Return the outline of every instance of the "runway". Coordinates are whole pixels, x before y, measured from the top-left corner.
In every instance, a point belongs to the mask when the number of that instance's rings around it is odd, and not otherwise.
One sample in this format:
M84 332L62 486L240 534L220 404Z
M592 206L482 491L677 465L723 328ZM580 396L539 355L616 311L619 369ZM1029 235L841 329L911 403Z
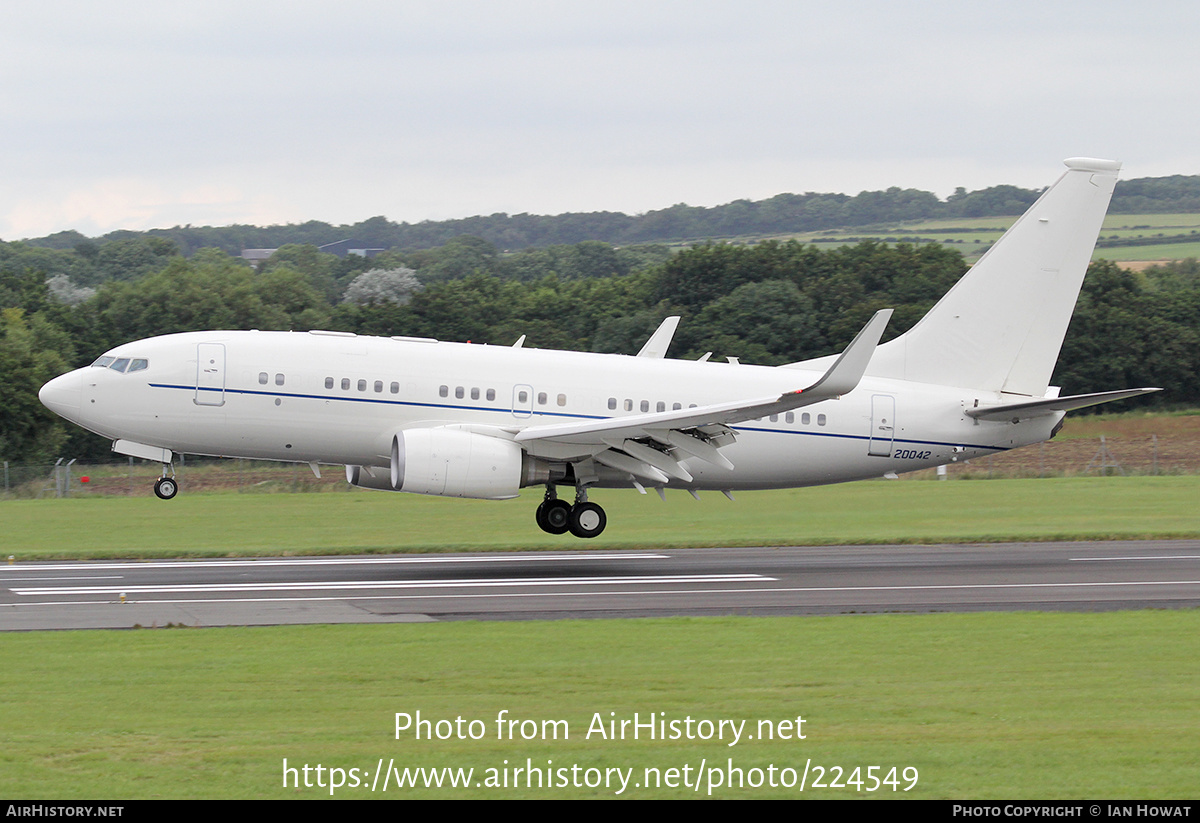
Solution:
M24 563L0 567L0 630L403 622L475 619L508 620L685 615L779 615L1000 610L1100 610L1200 606L1200 540L916 546L782 547L619 551L370 556L181 561L119 561Z

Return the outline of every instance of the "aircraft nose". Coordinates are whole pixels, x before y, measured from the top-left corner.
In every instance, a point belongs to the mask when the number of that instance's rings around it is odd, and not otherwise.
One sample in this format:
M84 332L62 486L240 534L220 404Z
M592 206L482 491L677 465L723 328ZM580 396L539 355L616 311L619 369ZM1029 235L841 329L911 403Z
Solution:
M63 417L72 420L78 417L81 405L83 378L81 370L76 370L55 378L44 385L39 392L39 400L48 408Z

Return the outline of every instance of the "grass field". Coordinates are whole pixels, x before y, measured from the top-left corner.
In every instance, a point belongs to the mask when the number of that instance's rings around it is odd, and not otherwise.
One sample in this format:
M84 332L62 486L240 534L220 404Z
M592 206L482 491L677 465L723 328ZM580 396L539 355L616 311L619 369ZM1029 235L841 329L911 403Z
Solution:
M908 542L918 543L1200 536L1200 476L1093 477L941 482L874 481L804 489L739 493L732 503L714 492L697 501L682 492L668 493L666 501L630 490L597 491L591 497L606 508L610 527L599 537L589 541L540 533L532 519L541 492L529 492L517 501L471 501L378 492L261 495L184 493L170 502L149 498L110 498L13 500L2 503L6 554L22 560L73 557L203 556L468 550L637 548L720 545L803 545Z
M575 787L573 779L598 781L611 768L633 775L623 797L704 797L719 776L716 797L1119 798L1194 798L1200 714L1196 712L1195 660L1200 652L1200 612L1179 611L1089 614L995 614L474 623L10 634L0 637L0 688L4 695L4 745L0 751L0 796L39 798L328 798L328 772L319 788L315 765L345 769L340 797L613 797L619 784ZM384 795L350 783L354 777L369 785L380 759L399 768L474 768L471 785L460 789L392 788ZM728 787L731 764L747 782L766 781L774 764L777 782L798 782L807 762L848 779L915 768L917 785L827 788L791 786ZM680 739L607 739L587 733L594 720L633 719L680 720ZM396 734L396 712L428 719L477 721L481 739L416 740L411 730ZM687 739L686 719L744 721L752 740ZM565 768L566 785L530 789L513 767ZM496 717L505 709L535 739L497 739ZM644 786L648 767L665 780L672 767L694 788ZM566 720L566 738L542 740L542 721ZM283 759L293 768L313 767L307 789L300 770L284 789ZM476 787L490 770L510 788ZM789 739L759 739L759 720Z
M824 247L840 245L868 238L890 241L917 238L924 242L947 243L972 262L1007 230L1017 220L1015 216L949 219L798 233L779 237L817 243ZM1163 235L1165 240L1175 236L1186 236L1200 230L1200 215L1184 213L1164 214L1110 214L1106 216L1100 235L1103 240L1137 239ZM1147 245L1115 246L1095 249L1094 258L1125 262L1174 260L1200 256L1200 236L1195 241L1176 242Z

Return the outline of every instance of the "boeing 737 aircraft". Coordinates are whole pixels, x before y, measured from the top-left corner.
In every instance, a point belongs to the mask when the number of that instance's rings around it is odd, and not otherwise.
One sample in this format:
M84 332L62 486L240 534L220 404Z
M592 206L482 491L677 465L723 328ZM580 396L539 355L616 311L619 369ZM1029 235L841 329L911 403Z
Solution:
M305 462L319 475L319 464L344 464L349 483L363 488L471 498L514 498L522 486L545 485L535 522L546 532L590 538L604 531L607 515L587 497L590 489L623 487L723 491L807 486L892 475L1013 449L1052 438L1069 410L1154 391L1145 388L1063 397L1048 384L1119 172L1113 160L1067 159L1067 171L909 332L879 345L890 310L878 311L840 355L775 367L664 358L679 318L668 318L636 356L568 352L489 346L404 337L381 338L334 332L209 331L168 335L119 345L90 365L53 379L40 390L41 401L58 414L113 441L114 452L163 463L155 493L168 500L179 490L171 467L175 453ZM557 496L558 486L575 487L573 504Z

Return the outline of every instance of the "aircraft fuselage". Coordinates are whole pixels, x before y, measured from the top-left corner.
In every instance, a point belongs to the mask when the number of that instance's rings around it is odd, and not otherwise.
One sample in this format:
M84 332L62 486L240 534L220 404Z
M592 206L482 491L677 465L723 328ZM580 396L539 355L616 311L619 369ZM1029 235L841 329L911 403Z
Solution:
M110 357L147 361L143 369L122 373L101 365L79 369L54 380L43 394L58 413L103 436L192 454L381 467L389 466L392 438L398 430L448 426L506 437L526 427L560 421L614 418L794 391L820 377L820 371L414 340L317 333L218 331L169 335L126 344L107 352ZM693 457L683 461L693 480L670 479L669 487L726 490L790 487L855 480L921 469L1047 440L1063 413L1014 422L977 421L964 414L973 405L997 403L999 394L866 376L855 390L839 398L732 426L737 441L721 449L732 470ZM595 486L629 488L629 474L599 466ZM526 451L545 460L563 459L571 449L555 443L533 444Z

